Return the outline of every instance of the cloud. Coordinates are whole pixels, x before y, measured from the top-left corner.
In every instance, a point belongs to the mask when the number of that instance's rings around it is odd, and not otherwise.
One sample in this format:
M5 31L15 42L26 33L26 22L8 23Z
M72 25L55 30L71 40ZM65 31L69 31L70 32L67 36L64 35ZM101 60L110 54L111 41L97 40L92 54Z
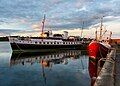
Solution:
M0 28L4 29L9 28L7 29L20 30L33 30L33 28L36 30L40 28L41 26L42 25L37 22L41 22L43 18L43 14L44 14L48 15L46 17L45 28L47 29L51 28L54 30L63 30L67 29L70 30L83 27L82 26L82 22L80 21L85 21L85 23L84 28L88 28L99 23L99 19L96 19L92 17L94 16L99 17L104 16L104 22L112 21L113 22L119 18L120 14L120 1L118 0L0 0Z
M14 33L20 32L20 30L16 30L8 29L0 29L0 36L8 36Z

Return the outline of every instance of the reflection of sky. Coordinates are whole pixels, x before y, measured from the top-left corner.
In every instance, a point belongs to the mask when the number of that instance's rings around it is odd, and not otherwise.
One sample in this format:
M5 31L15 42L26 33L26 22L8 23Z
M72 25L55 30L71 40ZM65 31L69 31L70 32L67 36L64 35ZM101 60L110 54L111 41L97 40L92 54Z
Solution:
M46 28L52 28L52 30L62 30L66 29L71 30L78 28L81 28L82 23L80 22L85 21L85 28L89 28L92 25L97 24L99 20L97 20L92 17L98 17L105 16L104 21L107 23L111 22L113 23L112 27L115 26L116 30L115 32L120 32L118 27L120 27L120 23L117 27L114 25L117 21L118 24L120 21L120 0L0 0L0 29L5 29L0 31L1 32L0 35L8 34L3 30L7 29L11 29L7 31L9 31L9 34L12 32L12 34L16 32L20 32L22 35L22 32L18 30L27 31L29 32L27 33L32 33L28 31L34 31L33 28L36 29L40 28L40 22L38 21L41 21L44 13L45 13L47 17L46 22ZM14 29L15 32L13 32ZM107 28L110 29L112 28ZM114 33L117 34L119 33ZM2 34L3 33L5 34Z
M0 42L0 71L2 67L3 68L7 68L5 67L9 66L10 59L12 51L11 52L10 44L7 42ZM4 45L4 46L3 47L3 45Z

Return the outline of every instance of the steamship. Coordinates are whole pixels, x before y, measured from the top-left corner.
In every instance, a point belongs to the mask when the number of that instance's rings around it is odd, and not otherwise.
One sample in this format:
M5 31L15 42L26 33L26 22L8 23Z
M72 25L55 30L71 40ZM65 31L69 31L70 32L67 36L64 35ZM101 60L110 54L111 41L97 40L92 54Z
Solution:
M44 18L42 22L42 29L41 36L39 37L18 37L20 36L15 37L11 36L13 37L9 37L9 41L12 49L14 51L26 51L28 52L32 50L32 52L35 51L35 52L37 51L41 52L44 51L42 52L50 51L58 49L58 50L63 49L61 50L66 49L64 50L69 49L81 49L81 47L82 47L86 44L85 41L81 40L80 37L74 36L68 36L68 32L66 31L64 31L64 34L52 34L52 31L44 31L44 24L45 20L45 16L44 14Z

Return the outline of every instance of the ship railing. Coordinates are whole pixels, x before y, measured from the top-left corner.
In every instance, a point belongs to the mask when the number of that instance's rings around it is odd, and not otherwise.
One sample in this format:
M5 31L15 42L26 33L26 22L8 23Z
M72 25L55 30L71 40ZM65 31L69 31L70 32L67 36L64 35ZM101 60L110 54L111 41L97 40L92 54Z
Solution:
M10 37L9 40L11 42L17 42L18 40L18 38L12 37Z
M72 42L68 41L64 42L63 40L63 42L59 41L42 41L28 40L21 40L17 38L11 38L10 41L13 42L22 43L35 44L68 44L66 45L71 44L82 44L82 41L74 41Z

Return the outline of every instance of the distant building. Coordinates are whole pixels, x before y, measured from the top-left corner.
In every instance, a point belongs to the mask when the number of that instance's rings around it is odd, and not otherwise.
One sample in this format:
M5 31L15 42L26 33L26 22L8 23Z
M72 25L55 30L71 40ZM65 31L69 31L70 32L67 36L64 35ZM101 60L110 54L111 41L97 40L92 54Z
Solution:
M120 39L112 39L112 43L115 43L120 44Z

